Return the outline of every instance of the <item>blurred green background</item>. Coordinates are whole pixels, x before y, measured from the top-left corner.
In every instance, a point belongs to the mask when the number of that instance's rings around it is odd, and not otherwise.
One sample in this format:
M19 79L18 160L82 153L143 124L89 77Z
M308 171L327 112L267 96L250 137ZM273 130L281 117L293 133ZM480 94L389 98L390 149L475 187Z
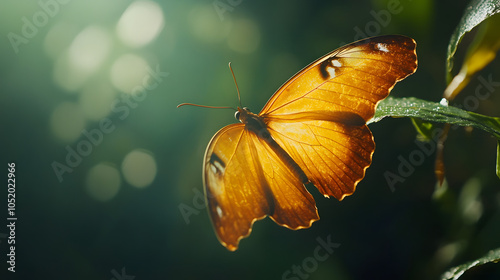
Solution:
M258 112L275 90L302 67L339 46L367 36L401 34L414 38L418 44L419 70L394 88L392 96L412 96L438 102L445 87L445 57L448 41L467 4L464 0L423 1L257 1L241 0L199 1L97 1L61 0L21 1L5 0L0 2L0 107L2 173L6 179L8 161L16 163L16 274L6 273L8 248L5 225L0 227L1 275L26 279L41 276L45 279L241 279L379 279L435 279L449 267L481 257L491 249L500 247L500 181L495 175L495 140L481 131L458 129L450 132L445 149L447 184L437 192L433 173L434 155L429 156L391 190L384 176L386 171L397 174L401 160L420 148L415 144L416 133L409 119L390 119L371 125L377 146L372 165L355 193L341 202L324 198L312 187L321 219L309 229L293 231L278 226L268 219L255 223L251 237L243 239L237 252L228 252L217 240L199 194L203 192L201 170L204 151L212 135L220 128L235 121L231 111L188 107L176 109L177 104L184 102L223 106L238 106L237 95L227 64L232 61L244 105ZM481 81L476 78L454 103L483 114L499 116L500 95L497 85L475 103L464 97L473 96ZM328 239L341 245L324 260L312 261L318 238ZM499 265L491 264L467 273L463 279L499 279ZM497 59L477 76L500 83L500 64ZM7 184L4 180L1 202L1 222L7 224ZM300 267L302 274L294 272L294 266ZM181 209L191 211L183 216Z

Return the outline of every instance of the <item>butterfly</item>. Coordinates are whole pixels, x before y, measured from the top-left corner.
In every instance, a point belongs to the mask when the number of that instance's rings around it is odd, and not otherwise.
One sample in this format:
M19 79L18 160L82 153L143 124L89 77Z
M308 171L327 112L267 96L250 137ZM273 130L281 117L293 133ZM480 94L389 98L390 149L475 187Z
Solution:
M319 217L314 199L304 185L311 183L326 197L334 197L339 200L352 194L370 166L375 147L372 133L365 123L374 116L377 104L387 96L397 82L414 73L417 67L416 42L407 36L390 35L369 38L349 44L331 52L313 62L293 76L276 91L257 115L248 109L238 107L235 116L239 123L225 126L214 135L207 147L203 163L203 180L206 201L210 218L220 243L231 251L237 250L240 239L249 236L254 222L267 216L280 225L294 230L310 227Z

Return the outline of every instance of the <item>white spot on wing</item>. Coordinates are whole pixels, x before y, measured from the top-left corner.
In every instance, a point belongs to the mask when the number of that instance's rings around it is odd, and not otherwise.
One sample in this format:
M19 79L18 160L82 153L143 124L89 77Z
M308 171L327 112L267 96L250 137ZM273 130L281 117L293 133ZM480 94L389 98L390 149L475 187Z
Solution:
M217 173L217 168L214 164L210 164L210 168L212 173L215 174Z
M218 170L221 174L224 173L224 168L225 170L224 166L222 166L221 162L217 161L214 161L212 167L212 171L214 171L214 173Z
M218 206L216 207L216 211L219 217L222 218L223 213L222 209Z
M389 52L389 50L388 50L386 45L381 43L377 43L376 46L377 49L384 52Z
M336 77L335 68L333 67L328 67L327 66L326 71L329 73L330 79Z
M332 60L331 62L334 67L341 67L342 65L340 61L336 60Z
M207 187L214 196L220 196L224 191L224 182L223 180L225 169L224 163L220 161L220 159L215 155L211 155L211 159L206 168L206 181Z

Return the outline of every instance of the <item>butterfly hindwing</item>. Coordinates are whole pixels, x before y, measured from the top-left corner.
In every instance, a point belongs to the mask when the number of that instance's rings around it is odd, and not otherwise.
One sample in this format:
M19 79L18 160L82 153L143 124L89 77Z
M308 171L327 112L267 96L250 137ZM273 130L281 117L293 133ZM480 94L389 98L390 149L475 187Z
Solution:
M372 156L375 146L371 132L366 125L347 125L325 120L309 120L297 123L273 121L268 122L270 133L276 140L301 168L309 179L318 189L322 194L335 197L340 200L345 196L353 193L358 182L364 177L365 169L370 165ZM304 131L304 135L309 135L308 140L303 137L296 137L288 132L293 129L295 133Z
M260 166L251 157L252 153L243 124L234 124L225 127L218 132L212 139L206 150L203 169L203 177L205 194L210 217L217 235L222 244L230 250L234 250L237 240L250 233L252 223L256 220L264 217L270 210L264 184L266 184L261 175ZM245 172L245 176L240 176Z

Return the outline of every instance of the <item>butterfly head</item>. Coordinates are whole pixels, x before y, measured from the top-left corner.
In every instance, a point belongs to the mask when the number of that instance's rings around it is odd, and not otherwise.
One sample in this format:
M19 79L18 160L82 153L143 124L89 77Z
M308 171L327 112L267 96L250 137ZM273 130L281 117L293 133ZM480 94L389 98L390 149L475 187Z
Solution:
M244 108L237 107L237 111L235 113L235 118L242 123L246 123L246 121L251 113L251 111L246 107L242 107Z

